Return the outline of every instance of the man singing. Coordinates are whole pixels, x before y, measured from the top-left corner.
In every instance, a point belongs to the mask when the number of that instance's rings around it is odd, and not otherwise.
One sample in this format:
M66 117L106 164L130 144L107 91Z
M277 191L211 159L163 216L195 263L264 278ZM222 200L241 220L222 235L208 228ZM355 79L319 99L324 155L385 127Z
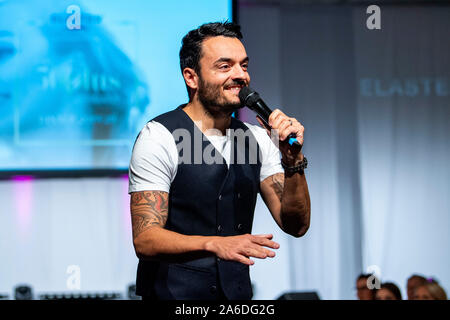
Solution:
M181 71L189 94L189 102L155 118L142 129L134 145L129 172L134 249L139 259L137 274L136 292L145 300L170 299L252 299L249 266L254 264L253 258L273 258L280 245L272 240L272 234L252 235L251 230L258 191L276 222L283 231L295 237L301 237L307 232L310 222L310 200L304 170L306 159L299 148L292 147L284 140L292 133L302 145L304 128L295 118L288 117L277 108L269 117L270 128L264 128L239 121L231 115L242 106L238 95L242 87L249 85L250 77L247 71L249 60L241 40L240 26L227 22L205 24L187 34L183 39L180 54ZM220 161L198 161L198 155L208 154L207 150L213 150ZM233 132L247 132L245 142L238 143L229 135ZM270 129L278 131L279 143L272 142ZM180 148L181 142L192 149ZM257 153L256 161L248 160ZM239 156L246 161L235 161Z

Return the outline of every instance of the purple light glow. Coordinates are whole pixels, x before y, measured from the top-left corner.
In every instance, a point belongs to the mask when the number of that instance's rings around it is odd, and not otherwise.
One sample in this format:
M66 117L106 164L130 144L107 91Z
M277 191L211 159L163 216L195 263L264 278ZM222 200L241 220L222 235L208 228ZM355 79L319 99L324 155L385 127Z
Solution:
M243 121L244 122L253 123L251 118L252 114L250 110L246 108L243 108L239 110L239 120Z
M34 177L33 176L25 175L15 175L17 176L12 176L11 180L16 181L29 181L34 180Z
M13 191L15 208L19 232L23 240L29 232L30 226L31 226L32 214L33 188L33 182L34 178L31 176L12 176L13 186Z
M131 224L130 203L130 197L128 193L128 175L124 175L120 177L122 186L121 190L122 200L122 219L123 223L122 223L124 230L124 234L126 238L126 241L130 241L131 237L131 232L132 228Z

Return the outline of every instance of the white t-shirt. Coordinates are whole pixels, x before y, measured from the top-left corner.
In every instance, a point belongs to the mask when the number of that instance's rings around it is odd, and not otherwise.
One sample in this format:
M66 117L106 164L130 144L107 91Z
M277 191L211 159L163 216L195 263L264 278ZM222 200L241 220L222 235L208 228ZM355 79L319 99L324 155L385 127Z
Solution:
M155 121L149 121L141 131L139 136L134 146L129 168L129 193L133 192L157 190L162 191L169 192L171 183L173 182L177 173L178 161L178 153L176 143L173 136L169 130L160 123ZM254 136L260 148L261 154L261 159L260 182L274 174L284 172L280 162L281 154L264 129L258 126L244 122ZM230 149L231 141L229 136L208 135L207 138L219 152L224 159L229 167L231 153Z

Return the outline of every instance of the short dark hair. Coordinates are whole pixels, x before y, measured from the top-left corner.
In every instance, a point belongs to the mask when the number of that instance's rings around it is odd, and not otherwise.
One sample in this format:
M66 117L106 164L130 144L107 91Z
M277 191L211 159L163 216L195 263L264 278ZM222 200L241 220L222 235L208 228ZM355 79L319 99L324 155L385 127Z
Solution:
M357 281L361 279L367 279L373 275L374 274L366 274L362 273L358 275L357 280Z
M232 22L224 21L226 22L217 22L204 24L197 28L188 32L182 39L182 46L179 53L181 72L186 68L193 68L198 74L200 71L199 61L202 55L201 48L202 50L202 42L208 38L220 36L242 39L242 35L239 25Z
M408 279L408 281L414 279L415 279L419 280L421 284L426 283L427 281L427 280L424 276L417 274L412 274Z
M395 296L397 300L402 300L401 292L397 285L391 282L386 282L381 284L380 289L384 289L383 288L388 290Z

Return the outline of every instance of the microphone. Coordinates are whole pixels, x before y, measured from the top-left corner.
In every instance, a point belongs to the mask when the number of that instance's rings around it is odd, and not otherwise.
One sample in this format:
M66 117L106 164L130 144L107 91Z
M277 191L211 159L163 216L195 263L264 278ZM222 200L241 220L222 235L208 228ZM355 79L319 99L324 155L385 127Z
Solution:
M267 127L267 128L271 128L268 122L268 119L272 111L264 102L260 97L258 93L249 87L244 85L241 89L238 95L242 105L246 106L258 114L258 115ZM297 139L295 134L291 133L286 139L291 146L301 147L301 146Z

